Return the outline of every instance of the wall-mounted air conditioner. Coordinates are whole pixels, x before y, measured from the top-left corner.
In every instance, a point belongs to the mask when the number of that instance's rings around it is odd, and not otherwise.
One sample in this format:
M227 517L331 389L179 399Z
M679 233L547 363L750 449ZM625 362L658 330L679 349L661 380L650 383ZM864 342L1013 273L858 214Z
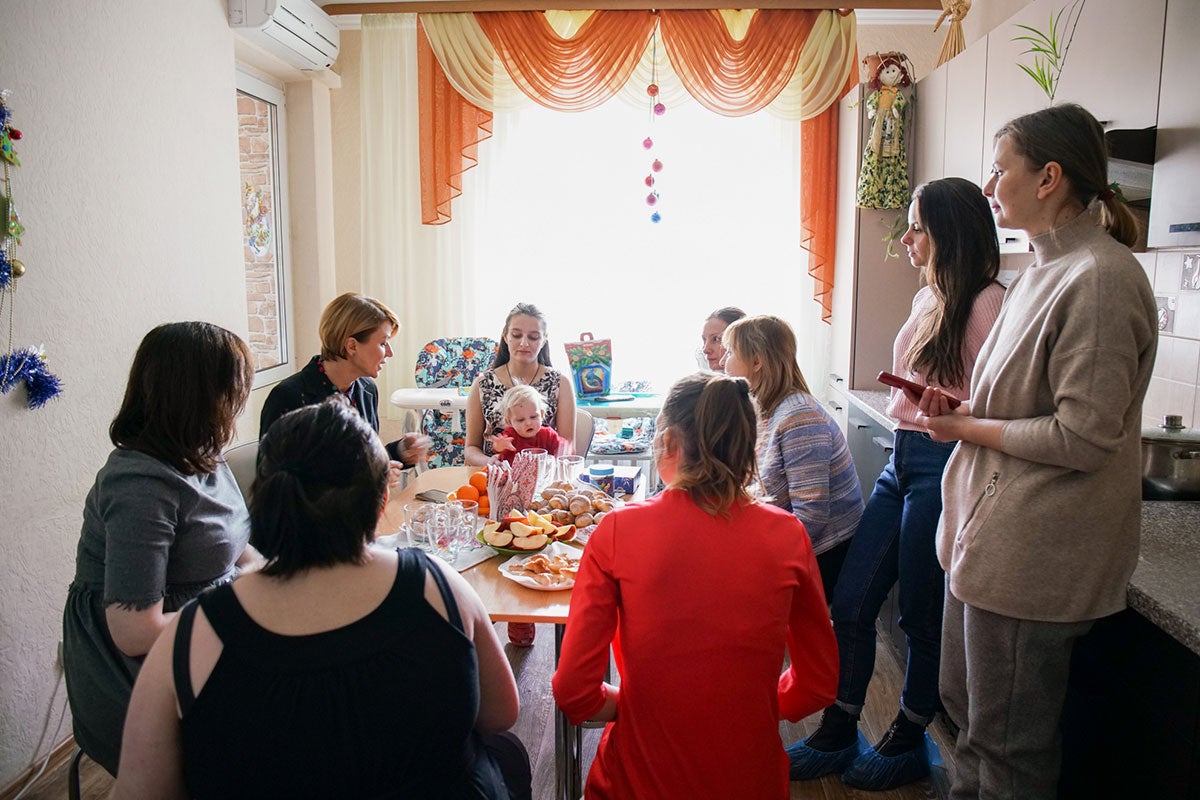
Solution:
M328 68L337 58L339 47L339 31L332 19L311 0L229 0L229 24L246 38L301 70L318 70Z

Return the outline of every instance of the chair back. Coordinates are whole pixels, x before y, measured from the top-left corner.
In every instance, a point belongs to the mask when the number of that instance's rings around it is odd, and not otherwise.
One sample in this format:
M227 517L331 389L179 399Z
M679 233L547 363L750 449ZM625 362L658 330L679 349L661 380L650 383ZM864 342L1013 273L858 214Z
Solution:
M576 456L587 456L595 430L595 422L593 416L585 409L577 408L573 444Z
M238 444L225 451L224 457L247 504L250 502L250 490L255 476L259 443L257 439L249 442Z
M436 338L424 346L418 354L415 367L415 382L418 387L437 388L463 387L470 386L477 375L491 364L498 346L498 341L485 337ZM427 464L429 468L464 465L466 416L463 410L442 411L430 409L423 412L419 427L420 432L430 437L432 441Z

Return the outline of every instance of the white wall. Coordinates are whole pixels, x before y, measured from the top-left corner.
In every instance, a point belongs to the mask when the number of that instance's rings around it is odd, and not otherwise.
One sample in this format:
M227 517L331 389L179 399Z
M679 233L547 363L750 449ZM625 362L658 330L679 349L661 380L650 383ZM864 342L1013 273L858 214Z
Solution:
M72 576L83 499L108 452L107 427L119 403L131 357L142 335L156 323L201 318L245 335L246 319L241 260L233 46L223 0L156 2L149 0L5 0L0 33L0 88L8 88L14 124L25 133L18 150L24 166L13 171L13 193L27 231L19 254L29 271L18 283L14 345L45 344L52 369L64 381L65 393L36 412L25 409L22 388L0 398L0 704L0 788L10 783L49 746L64 689L57 690L56 652L66 591ZM0 326L0 348L7 348L7 322Z

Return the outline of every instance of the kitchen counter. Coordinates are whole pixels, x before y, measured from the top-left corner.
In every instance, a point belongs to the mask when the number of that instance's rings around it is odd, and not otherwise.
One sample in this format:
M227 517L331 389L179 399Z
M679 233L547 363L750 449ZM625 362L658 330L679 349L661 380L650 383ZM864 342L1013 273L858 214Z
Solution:
M1130 607L1196 654L1200 654L1200 501L1145 501L1142 512L1141 546L1137 568L1129 583L1128 600ZM885 415L889 394L885 391L852 390L847 393L848 400L857 408L891 430L895 424Z

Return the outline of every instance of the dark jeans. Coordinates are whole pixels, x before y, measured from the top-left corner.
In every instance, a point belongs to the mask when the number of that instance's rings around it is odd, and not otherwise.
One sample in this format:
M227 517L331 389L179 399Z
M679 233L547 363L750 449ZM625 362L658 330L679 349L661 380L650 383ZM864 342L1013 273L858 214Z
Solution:
M862 708L874 667L876 647L875 620L892 586L899 580L900 625L908 643L908 659L901 703L912 714L930 721L939 705L938 683L944 583L944 574L935 555L935 535L941 511L941 477L955 443L940 443L919 432L896 430L892 457L878 478L848 552L834 594L831 611L839 650L839 685L837 699L848 710Z

